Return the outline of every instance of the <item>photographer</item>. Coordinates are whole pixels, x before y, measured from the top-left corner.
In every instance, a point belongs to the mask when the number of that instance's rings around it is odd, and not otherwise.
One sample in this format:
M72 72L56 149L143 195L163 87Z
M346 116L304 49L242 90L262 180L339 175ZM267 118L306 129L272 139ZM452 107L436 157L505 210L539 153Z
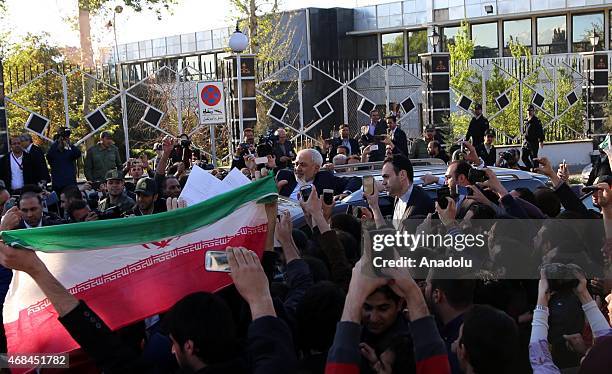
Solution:
M239 144L235 149L234 155L230 169L237 168L240 170L246 167L246 165L244 157L249 154L253 155L255 152L255 141L253 129L249 128L245 128L243 131L245 136L244 142Z
M83 200L75 200L68 205L67 212L71 222L79 222L94 221L99 219L98 215L96 211L92 211L87 201Z
M513 148L506 151L500 152L498 161L497 166L499 167L517 170L530 171L530 169L526 167L519 165L520 156L520 152L517 148Z
M284 128L280 128L276 130L274 138L272 138L273 142L274 154L276 158L277 164L279 168L284 168L291 167L292 163L295 158L296 154L293 143L289 140L287 140L287 134Z
M75 161L81 157L81 152L79 148L72 144L70 140L71 132L69 128L61 128L57 135L57 140L52 143L47 153L47 159L51 168L52 189L59 194L65 187L77 184L76 178L77 170Z
M179 143L175 145L170 156L173 163L182 162L187 170L192 166L191 165L192 154L193 152L191 148L191 140L187 134L180 134L179 137Z

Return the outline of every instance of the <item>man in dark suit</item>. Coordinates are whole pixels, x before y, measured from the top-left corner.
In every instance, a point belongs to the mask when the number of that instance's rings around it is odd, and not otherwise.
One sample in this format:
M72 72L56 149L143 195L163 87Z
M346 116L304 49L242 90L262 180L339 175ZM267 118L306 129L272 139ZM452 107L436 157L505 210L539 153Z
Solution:
M293 143L287 139L287 134L284 128L280 128L275 132L279 139L274 144L274 152L276 159L277 166L280 168L286 168L291 166L296 154Z
M331 160L338 152L338 147L344 146L348 151L347 156L354 155L359 155L361 154L358 141L350 137L350 128L348 124L344 124L341 128L340 138L336 138L332 139L333 143L333 147L331 153Z
M431 158L437 158L441 160L445 163L448 163L450 159L448 155L442 147L440 143L438 141L434 140L432 142L431 140L427 146L427 149L428 153Z
M383 165L382 172L382 187L388 192L390 196L395 197L395 206L393 216L393 220L398 230L405 230L412 226L406 220L411 218L422 217L434 212L434 205L433 201L422 188L413 184L414 173L412 165L409 159L403 155L399 154L395 154L386 159ZM378 202L378 189L375 187L375 194L366 196L373 213L377 227L384 227L385 223Z
M299 191L302 186L311 184L315 186L318 194L322 194L324 189L334 189L334 195L341 198L357 190L361 187L361 179L354 177L350 178L346 178L335 176L332 172L320 170L323 161L320 153L314 149L304 149L298 153L295 164L294 170L279 170L276 176L277 185L279 188L279 194L297 200Z
M457 209L456 218L462 219L469 210L474 200L466 199L467 195L461 194L459 192L459 187L466 187L472 185L468 179L469 171L472 167L467 161L462 160L460 161L454 161L450 163L445 174L446 183L450 189L451 197L455 200Z
M528 110L528 117L525 121L523 132L524 141L523 144L522 161L529 170L533 168L532 160L538 157L538 152L540 148L543 148L544 144L544 133L542 124L539 118L535 114L535 105L529 105Z
M42 198L35 192L30 191L22 193L18 206L12 208L6 213L2 223L0 226L0 230L5 231L3 230L23 229L56 225L64 223L62 220L43 215Z
M33 166L36 168L36 172L39 177L40 181L45 182L50 181L50 177L45 155L41 148L34 144L33 145L33 140L31 135L26 133L20 136L21 146L25 153L30 154L33 162Z
M486 166L494 166L496 162L496 151L495 147L493 143L495 138L495 133L493 129L490 129L485 132L485 138L484 143L479 144L475 147L478 155L484 162Z
M391 115L386 118L388 128L388 132L390 136L391 143L393 146L393 154L401 154L408 157L409 153L408 148L407 137L404 131L399 127L397 123L397 119L395 115Z
M380 142L380 138L387 134L387 125L386 121L381 119L380 113L377 109L373 109L370 113L370 123L362 127L362 133L360 142L363 147L373 144L377 145L378 149L370 152L369 157L369 161L380 161L384 160L385 147Z
M31 184L37 185L41 180L37 169L34 165L31 155L23 151L21 147L20 136L15 136L10 139L11 145L11 152L0 160L0 177L4 182L7 188L13 194L20 194L24 185Z
M489 128L489 121L482 114L482 104L476 104L474 111L474 116L471 120L467 131L465 140L468 141L471 139L472 144L476 147L483 143L485 133Z

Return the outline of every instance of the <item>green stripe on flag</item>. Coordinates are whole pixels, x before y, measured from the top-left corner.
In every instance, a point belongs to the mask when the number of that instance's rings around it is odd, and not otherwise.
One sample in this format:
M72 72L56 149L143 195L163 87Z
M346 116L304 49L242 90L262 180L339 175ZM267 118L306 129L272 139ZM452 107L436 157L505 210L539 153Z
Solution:
M185 234L215 222L229 215L244 204L252 201L256 202L269 196L277 196L277 189L273 176L269 176L192 206L168 212L151 215L108 220L87 222L0 232L0 237L6 243L13 246L23 247L45 252L65 251L111 247L140 243L147 243L174 236Z

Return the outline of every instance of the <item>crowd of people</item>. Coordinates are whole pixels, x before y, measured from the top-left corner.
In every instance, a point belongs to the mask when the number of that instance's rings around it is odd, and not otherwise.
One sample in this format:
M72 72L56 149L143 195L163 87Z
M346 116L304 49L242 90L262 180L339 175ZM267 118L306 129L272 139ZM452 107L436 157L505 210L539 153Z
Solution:
M496 157L494 134L478 105L465 138L453 153L435 127L425 127L422 138L408 139L394 114L382 119L379 110L372 110L369 122L353 137L347 124L316 147L296 150L284 128L256 139L253 129L244 129L244 138L233 154L232 165L254 180L273 174L280 195L299 202L307 226L294 228L291 215L272 202L267 205L268 228L275 238L260 257L248 248L226 248L233 285L214 294L201 292L184 296L156 322L142 321L113 332L87 303L74 297L59 283L33 251L13 248L0 242L0 300L6 295L14 269L29 274L57 311L61 323L82 348L72 354L85 356L81 367L105 372L292 373L454 373L609 373L612 366L612 284L607 270L612 262L612 176L600 173L587 189L597 210L588 210L569 186L567 165L554 166L547 158L537 156L544 142L533 110L529 113L522 160L526 169L545 175L550 183L531 190L524 188L508 190L489 166L517 167L522 153ZM25 136L11 137L11 153L0 164L0 199L3 209L0 231L154 214L185 206L178 198L193 165L211 169L190 146L188 136L166 137L152 147L157 156L150 161L145 155L122 163L110 133L102 132L99 143L85 152L85 183L77 183L75 161L82 153L70 140L70 130L63 129L46 154ZM459 235L485 233L485 246L468 245L460 254L477 265L472 269L373 267L372 231ZM344 176L336 170L340 165L382 161L381 179L367 194L363 178ZM417 186L411 159L438 158L448 165L444 176L425 175ZM456 253L457 248L440 243L411 251L414 258L444 259ZM363 188L367 206L340 214L334 208L343 198ZM439 191L434 199L426 192L425 184ZM222 180L226 173L213 167L210 172ZM0 352L6 352L6 338L0 340ZM391 257L400 256L400 249L392 248Z

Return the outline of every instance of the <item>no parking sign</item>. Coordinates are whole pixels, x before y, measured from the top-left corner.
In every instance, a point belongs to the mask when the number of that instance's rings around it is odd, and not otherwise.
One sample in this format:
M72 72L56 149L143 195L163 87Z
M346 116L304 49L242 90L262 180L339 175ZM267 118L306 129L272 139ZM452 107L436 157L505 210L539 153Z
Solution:
M223 83L220 81L204 81L202 82L198 82L197 87L197 95L199 107L199 112L200 124L214 124L225 123L225 113L223 89Z

